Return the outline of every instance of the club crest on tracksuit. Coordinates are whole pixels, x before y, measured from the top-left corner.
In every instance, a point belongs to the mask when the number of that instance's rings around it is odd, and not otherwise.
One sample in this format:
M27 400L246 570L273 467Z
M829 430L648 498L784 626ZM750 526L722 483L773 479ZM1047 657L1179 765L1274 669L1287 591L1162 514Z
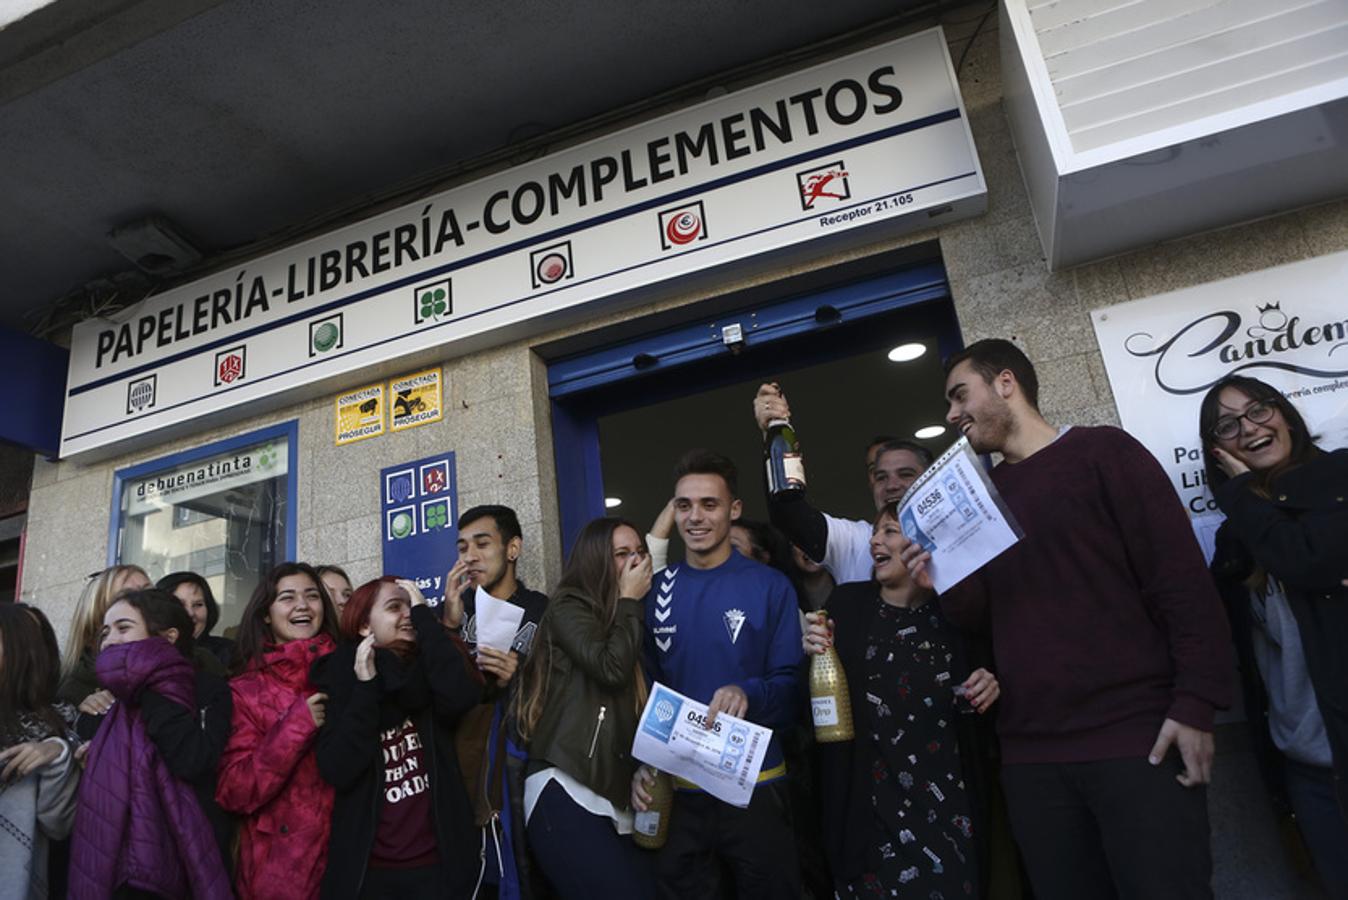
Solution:
M736 607L725 611L723 615L723 620L732 643L735 643L746 618L744 612Z

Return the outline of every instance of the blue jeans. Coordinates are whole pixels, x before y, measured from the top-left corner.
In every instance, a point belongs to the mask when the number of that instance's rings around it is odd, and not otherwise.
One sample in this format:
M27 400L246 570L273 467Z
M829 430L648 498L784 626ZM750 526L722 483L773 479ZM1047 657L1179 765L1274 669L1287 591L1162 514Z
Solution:
M651 855L636 846L629 836L618 834L609 818L594 815L574 802L558 782L552 781L543 789L528 821L527 834L534 856L546 877L563 900L595 900L601 898L629 898L633 900L654 900L654 878Z

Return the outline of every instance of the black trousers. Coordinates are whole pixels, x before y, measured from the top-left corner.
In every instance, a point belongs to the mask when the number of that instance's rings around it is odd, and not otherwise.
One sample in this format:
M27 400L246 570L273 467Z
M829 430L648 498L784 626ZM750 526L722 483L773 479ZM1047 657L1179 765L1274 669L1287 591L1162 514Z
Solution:
M1019 845L1037 900L1210 900L1212 864L1205 787L1185 788L1174 779L1183 766L1175 752L1156 767L1143 758L1064 764L1006 765L1002 777L1013 832Z
M757 786L749 807L741 810L704 793L675 791L668 840L657 859L659 895L664 900L705 900L715 889L718 865L723 863L733 882L733 896L740 900L780 900L800 897L801 891L787 784L783 778Z

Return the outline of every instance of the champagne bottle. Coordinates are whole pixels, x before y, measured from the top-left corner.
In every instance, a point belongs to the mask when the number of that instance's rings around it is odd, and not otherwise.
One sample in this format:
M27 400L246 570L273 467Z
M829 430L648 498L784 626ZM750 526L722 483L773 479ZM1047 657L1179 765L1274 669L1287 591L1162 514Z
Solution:
M774 419L769 422L765 435L764 455L770 494L776 495L788 492L798 492L805 490L806 482L803 458L796 435L788 420Z
M824 653L812 656L809 677L811 708L816 740L819 744L852 740L854 736L853 715L846 676L836 649L830 645Z
M670 814L672 809L673 787L671 775L657 770L654 784L648 789L652 799L645 812L636 812L634 816L633 840L639 847L656 851L665 845L668 835Z

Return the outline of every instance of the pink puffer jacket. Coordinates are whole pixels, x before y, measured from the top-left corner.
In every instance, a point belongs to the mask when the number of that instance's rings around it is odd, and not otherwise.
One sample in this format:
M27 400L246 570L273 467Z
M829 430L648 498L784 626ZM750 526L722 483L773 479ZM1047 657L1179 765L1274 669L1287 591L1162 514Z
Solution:
M320 777L313 749L317 730L306 700L314 691L308 676L311 664L334 649L334 642L324 634L314 638L268 647L264 659L231 681L233 700L233 731L221 758L216 797L222 808L242 815L236 887L240 898L267 898L271 900L304 900L317 896L326 864L334 790Z

